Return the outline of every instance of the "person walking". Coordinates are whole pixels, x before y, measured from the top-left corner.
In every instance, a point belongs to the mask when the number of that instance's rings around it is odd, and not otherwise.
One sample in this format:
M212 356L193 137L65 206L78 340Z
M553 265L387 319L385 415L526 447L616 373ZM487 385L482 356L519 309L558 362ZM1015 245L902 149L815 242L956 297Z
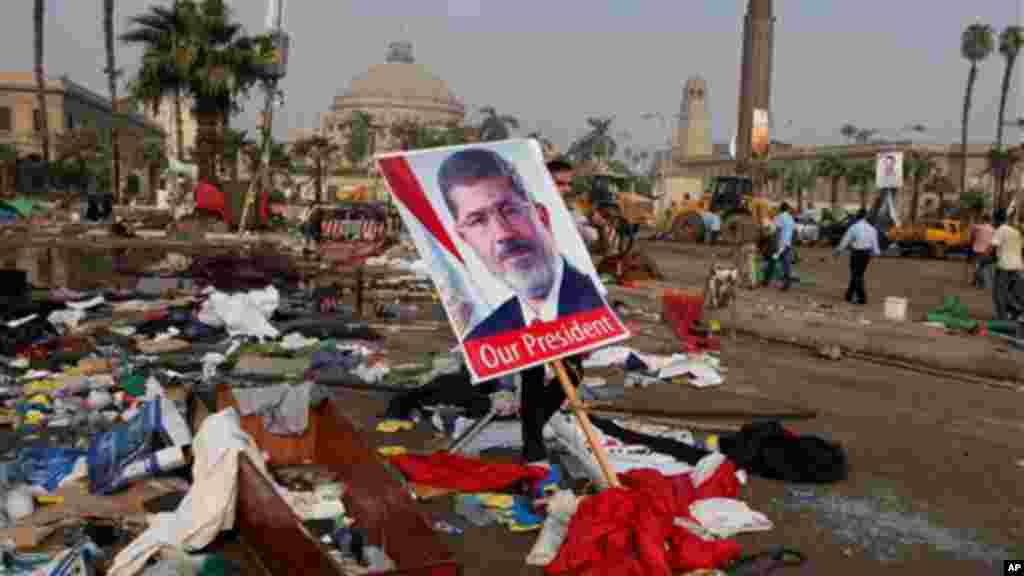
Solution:
M707 231L707 240L709 244L716 245L719 240L721 232L721 218L716 208L713 208L704 213L704 224Z
M1019 281L1024 265L1022 261L1022 241L1021 234L1007 223L1007 212L1001 208L995 215L994 220L997 227L992 237L991 244L994 248L996 257L993 290L993 298L996 320L1010 320L1010 310L1014 292L1014 284ZM1016 306L1021 306L1017 301Z
M994 231L989 217L983 217L982 221L971 228L971 257L974 262L974 273L973 286L984 289L989 284L988 280L991 276L991 267L994 263L994 259L991 253L991 248Z
M850 249L850 278L845 297L845 301L864 306L867 302L864 281L866 270L870 262L871 257L880 255L879 243L877 230L867 220L867 211L862 209L856 214L856 221L846 232L834 252L836 258L845 250Z
M774 276L777 264L781 261L783 273L783 283L782 290L786 292L792 285L792 245L795 228L795 221L791 213L791 208L785 201L780 207L780 212L775 218L773 223L775 231L775 250L770 259L768 264L762 286L768 286Z

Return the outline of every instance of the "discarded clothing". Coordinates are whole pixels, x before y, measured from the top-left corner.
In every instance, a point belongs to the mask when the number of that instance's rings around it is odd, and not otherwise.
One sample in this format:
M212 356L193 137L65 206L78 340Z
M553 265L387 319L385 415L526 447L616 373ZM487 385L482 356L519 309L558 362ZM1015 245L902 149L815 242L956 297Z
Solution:
M351 316L341 315L334 316L321 316L278 323L278 327L282 333L297 332L303 336L321 339L354 340L376 341L381 339L381 335L364 323L352 321Z
M571 520L578 508L578 499L571 491L561 490L549 499L547 506L547 514L541 533L531 549L526 559L527 565L540 566L546 566L554 560L566 537Z
M521 482L531 483L544 478L548 471L542 467L502 463L488 463L443 452L438 452L428 456L412 455L406 454L392 458L391 462L398 467L410 482L466 492L497 492L505 490Z
M488 394L494 387L486 382L477 387L472 384L468 371L463 369L458 372L441 374L422 387L398 395L391 400L386 411L386 418L404 420L411 419L415 411L428 407L444 405L461 407L465 410L464 414L467 418L476 419L485 416L491 409L491 402Z
M273 251L265 251L249 256L230 255L226 254L206 257L195 256L191 264L189 275L199 283L211 285L221 291L232 292L254 290L273 284L281 286L298 284L301 278L290 259Z
M205 324L216 327L224 326L230 336L243 335L262 339L267 338L276 339L281 333L268 322L279 304L279 294L274 286L269 286L262 290L256 290L246 293L229 295L222 292L213 292L199 311L198 319Z
M223 530L234 528L239 461L244 453L255 467L270 480L259 448L248 434L241 430L238 413L230 408L209 416L204 420L192 446L194 457L192 473L194 480L191 488L174 513L161 513L154 516L148 529L118 554L108 572L109 576L128 576L140 573L149 558L169 548L182 548L192 551L204 548Z
M595 427L606 434L617 438L626 444L644 445L654 452L671 456L679 461L691 464L695 464L711 452L670 438L653 436L635 432L621 427L612 420L596 416L591 416L590 420Z
M308 427L310 406L319 404L325 397L313 383L308 382L295 386L284 384L276 386L251 388L247 387L234 388L232 392L236 400L241 415L262 414L264 422L264 427L269 433L285 436L303 434Z
M745 425L738 434L722 436L719 441L721 450L740 467L760 477L796 483L829 483L845 480L848 472L847 456L845 450L839 445L814 436L797 436L787 431L777 422L760 422Z
M729 538L741 533L772 530L773 526L772 522L759 512L753 510L743 501L726 498L708 498L693 502L689 508L691 516L716 537Z
M713 477L696 486L688 475L681 475L679 482L651 470L630 471L620 477L624 487L610 489L581 501L570 523L568 534L555 559L545 570L547 574L579 573L604 576L669 576L676 572L723 567L740 555L740 546L733 540L706 541L674 523L676 517L689 518L689 504L704 498L737 496L739 485L735 477L735 468L729 463L718 467Z

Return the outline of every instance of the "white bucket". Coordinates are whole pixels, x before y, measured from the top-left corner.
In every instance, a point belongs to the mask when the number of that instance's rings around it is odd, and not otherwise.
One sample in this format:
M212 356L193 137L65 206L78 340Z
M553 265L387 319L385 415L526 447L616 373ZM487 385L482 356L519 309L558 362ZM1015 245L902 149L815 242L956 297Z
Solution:
M901 322L906 320L908 300L904 298L892 297L887 297L885 301L885 316L887 319Z

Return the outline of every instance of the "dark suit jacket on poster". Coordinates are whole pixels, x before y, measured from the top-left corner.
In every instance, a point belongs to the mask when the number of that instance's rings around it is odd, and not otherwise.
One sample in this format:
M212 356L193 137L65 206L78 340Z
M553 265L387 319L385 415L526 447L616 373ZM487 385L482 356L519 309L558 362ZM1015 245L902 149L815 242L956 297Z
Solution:
M591 278L574 267L563 257L565 265L559 294L558 313L559 317L569 316L599 308L606 305ZM506 301L472 330L465 339L467 341L491 336L525 328L525 320L517 297L513 297Z

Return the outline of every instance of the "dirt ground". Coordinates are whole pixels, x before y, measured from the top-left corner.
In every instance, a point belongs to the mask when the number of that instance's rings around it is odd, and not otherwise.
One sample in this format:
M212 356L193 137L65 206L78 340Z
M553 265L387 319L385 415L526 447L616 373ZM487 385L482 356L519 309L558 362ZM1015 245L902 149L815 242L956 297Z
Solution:
M725 384L713 389L696 390L671 384L628 390L626 405L689 410L774 410L797 407L817 410L818 418L792 426L799 432L819 435L841 443L849 453L852 474L846 482L829 486L794 486L754 478L741 497L776 523L773 531L738 539L749 554L780 544L805 553L816 574L997 574L1004 559L1024 559L1024 493L1018 480L1024 471L1024 409L1019 392L924 375L855 359L825 360L799 348L742 338L735 342L723 339L723 365L728 368ZM880 258L873 261L866 280L870 304L862 309L867 317L881 316L884 296L901 296L910 299L910 317L919 320L947 295L958 294L976 318L991 317L990 294L966 286L963 260L936 261L910 258ZM464 565L464 574L540 574L542 570L526 568L523 561L536 535L517 535L500 528L468 529L463 536L440 535ZM796 271L813 282L795 286L788 295L766 290L763 297L795 302L824 302L842 306L847 274L846 260L833 261L826 250L804 250ZM345 411L375 444L400 444L416 450L439 445L424 425L414 432L385 435L374 432L373 425L389 397L361 392L339 391ZM728 249L659 244L646 247L672 282L699 286L716 254L727 259ZM456 343L446 329L425 339L422 333L396 331L385 335L392 363L423 359L427 353L444 351ZM666 329L649 324L660 336L637 336L629 345L648 352L669 353L678 347ZM424 513L438 519L454 519L450 498L421 504ZM606 372L610 382L622 373Z
M851 476L846 482L829 486L796 486L754 478L741 496L775 523L774 531L738 538L748 554L774 546L796 548L807 556L815 574L996 574L1005 559L1024 557L1024 493L1018 481L1024 470L1024 413L1019 392L931 376L854 359L825 360L799 348L742 338L723 343L723 364L729 368L724 385L714 389L697 390L669 384L628 391L626 405L659 409L772 411L793 408L816 409L819 418L791 426L799 432L819 435L841 443L849 453ZM881 258L874 260L868 276L869 306L864 309L865 316L882 316L882 296L902 296L911 299L910 317L920 318L948 294L958 294L976 317L990 317L989 293L967 287L963 281L963 261ZM522 564L535 536L511 534L501 528L470 529L462 536L441 536L462 561L467 574L541 574ZM812 277L815 284L798 286L781 298L797 302L811 300L841 305L847 277L845 260L833 261L826 250L805 250L796 271ZM657 245L649 249L671 281L684 285L699 285L715 252L705 247ZM362 422L374 444L402 444L414 449L438 445L425 430L391 436L372 431L372 419L385 407L386 398L343 392L351 417ZM390 334L388 345L410 359L454 344L451 338L430 342ZM638 337L630 345L646 351L668 353L677 346L667 331L659 327L660 338ZM431 518L454 518L450 499L421 504ZM609 381L622 376L609 371Z

